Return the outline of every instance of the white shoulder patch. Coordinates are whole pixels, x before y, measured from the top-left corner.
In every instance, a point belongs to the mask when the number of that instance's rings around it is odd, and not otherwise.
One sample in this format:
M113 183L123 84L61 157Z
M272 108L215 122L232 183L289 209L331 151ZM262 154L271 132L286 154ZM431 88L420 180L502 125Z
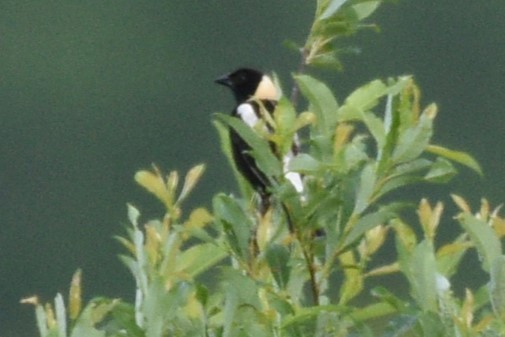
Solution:
M256 125L259 120L259 119L253 106L249 103L241 103L237 108L237 113L240 118L250 127L252 128Z

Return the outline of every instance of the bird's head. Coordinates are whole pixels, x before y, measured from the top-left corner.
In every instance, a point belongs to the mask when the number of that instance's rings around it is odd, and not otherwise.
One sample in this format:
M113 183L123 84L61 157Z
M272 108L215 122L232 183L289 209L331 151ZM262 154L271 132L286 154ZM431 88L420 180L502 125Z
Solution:
M222 85L229 87L232 91L237 102L237 103L241 103L253 97L262 100L278 100L278 90L269 76L259 71L248 68L241 68L233 72L225 75L217 79L215 82Z

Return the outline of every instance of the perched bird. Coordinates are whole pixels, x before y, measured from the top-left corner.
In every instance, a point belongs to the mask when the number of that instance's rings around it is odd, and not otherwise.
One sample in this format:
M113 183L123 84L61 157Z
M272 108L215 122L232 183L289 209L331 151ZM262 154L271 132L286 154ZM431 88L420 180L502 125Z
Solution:
M231 89L237 104L231 114L235 117L240 119L248 126L252 128L262 119L261 106L263 106L268 113L273 114L280 95L271 78L267 75L257 70L246 68L241 68L217 79L216 83L226 86ZM270 199L271 193L269 189L271 180L259 169L254 158L250 153L251 148L240 136L236 131L230 128L230 135L233 158L237 169L259 194L261 198L261 213L265 213L270 205ZM288 171L289 161L297 154L298 150L297 142L293 141L292 149L286 154L284 154L282 159L285 178L291 182L297 192L303 193L303 183L300 174ZM275 143L270 143L273 153L280 157L281 155L275 147Z

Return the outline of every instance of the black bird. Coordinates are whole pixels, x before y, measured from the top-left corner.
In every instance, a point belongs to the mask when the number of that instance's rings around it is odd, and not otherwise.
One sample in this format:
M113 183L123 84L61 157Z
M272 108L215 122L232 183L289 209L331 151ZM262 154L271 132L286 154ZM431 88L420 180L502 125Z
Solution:
M261 110L262 105L268 113L273 114L279 97L278 91L271 78L267 75L257 70L246 68L241 68L217 79L216 83L226 86L230 88L236 100L237 105L232 112L232 116L239 118L252 129L262 117ZM233 158L237 169L259 194L261 198L261 213L263 214L267 211L270 204L270 180L258 167L254 158L250 153L251 147L241 138L239 134L230 128L230 135ZM282 158L285 176L293 185L299 193L303 193L303 186L301 176L297 173L287 171L289 162L298 151L296 142L293 142L293 147L291 151ZM280 156L273 143L271 143L272 150L276 155Z

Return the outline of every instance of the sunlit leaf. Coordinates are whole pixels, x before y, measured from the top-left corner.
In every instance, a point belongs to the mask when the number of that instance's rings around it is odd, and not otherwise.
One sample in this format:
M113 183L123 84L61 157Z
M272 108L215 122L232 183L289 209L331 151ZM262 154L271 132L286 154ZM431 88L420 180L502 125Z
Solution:
M186 174L184 184L181 192L177 201L178 202L180 202L186 198L187 196L192 190L201 177L205 169L205 165L203 164L202 164L192 167L189 172Z
M81 310L82 305L81 282L82 271L79 268L73 275L69 292L69 316L73 321L77 318Z
M435 239L436 230L439 224L441 215L443 210L443 204L440 202L437 203L435 207L432 208L427 199L423 198L420 203L417 212L424 233L426 238L433 242L434 237Z
M167 188L164 181L162 176L158 172L154 172L144 170L138 171L135 175L135 181L150 192L155 195L158 199L164 203L167 208L172 206L173 199L173 195Z
M437 270L444 275L446 275L449 277L456 273L460 263L465 254L472 245L466 238L466 235L460 235L454 242L444 245L438 249L436 254L437 266Z
M345 304L360 293L363 289L364 283L363 276L362 272L356 262L352 251L347 251L339 256L340 263L342 266L344 273L344 280L342 285L340 288L340 295L339 304Z
M455 194L451 194L451 197L460 210L466 213L471 213L471 209L465 199L464 199L460 196Z

